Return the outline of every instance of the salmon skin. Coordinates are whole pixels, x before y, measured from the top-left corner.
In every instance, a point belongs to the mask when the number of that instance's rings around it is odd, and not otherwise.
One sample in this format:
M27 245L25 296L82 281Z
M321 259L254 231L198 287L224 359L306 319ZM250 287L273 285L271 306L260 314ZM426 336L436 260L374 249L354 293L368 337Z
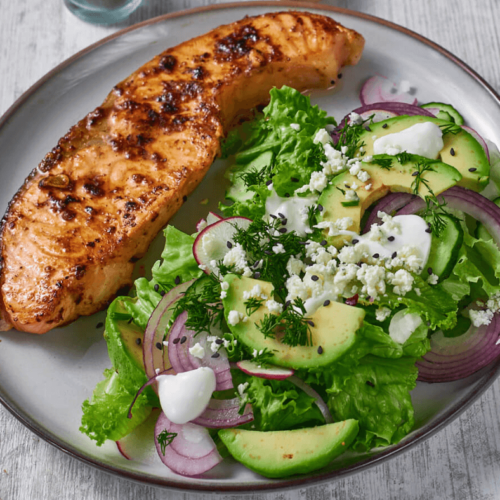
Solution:
M305 12L280 12L248 18L216 29L161 53L113 88L102 104L69 130L33 171L10 203L0 230L1 273L0 280L0 308L3 327L40 334L106 307L119 292L130 285L134 262L144 255L153 238L167 223L202 179L220 151L220 141L243 112L268 101L270 88L287 85L300 90L331 87L343 65L357 64L365 44L362 36L327 17Z

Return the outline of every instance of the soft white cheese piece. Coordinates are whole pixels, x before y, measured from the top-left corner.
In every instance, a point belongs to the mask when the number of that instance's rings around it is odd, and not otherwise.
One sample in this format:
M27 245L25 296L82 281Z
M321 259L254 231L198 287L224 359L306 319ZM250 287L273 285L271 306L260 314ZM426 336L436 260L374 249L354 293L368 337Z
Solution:
M408 153L422 156L428 158L437 159L440 151L444 148L441 129L436 124L429 122L424 122L410 127L400 132L386 135L375 140L373 147L375 154L396 154L404 151Z
M312 232L307 222L307 217L302 217L300 213L307 212L308 208L317 202L317 197L301 197L295 196L288 198L283 198L277 195L277 193L273 191L272 195L266 199L266 213L268 217L271 214L275 215L282 214L287 220L286 228L290 231L294 231L300 236L305 236L306 234Z
M214 371L210 368L206 367L201 367L197 369L175 375L162 375L158 377L158 392L162 410L170 421L177 424L184 424L196 418L201 415L207 406L212 395L216 387L216 379Z
M406 308L396 313L392 319L389 326L389 335L396 343L404 344L418 327L423 323L419 315L407 312Z
M205 350L203 346L198 342L194 346L189 348L189 352L191 355L200 359L204 359L203 358L205 354Z
M205 451L207 455L209 453L213 450L213 441L207 429L201 426L191 423L187 423L182 426L181 430L182 436L184 440L195 445L197 451L201 456Z

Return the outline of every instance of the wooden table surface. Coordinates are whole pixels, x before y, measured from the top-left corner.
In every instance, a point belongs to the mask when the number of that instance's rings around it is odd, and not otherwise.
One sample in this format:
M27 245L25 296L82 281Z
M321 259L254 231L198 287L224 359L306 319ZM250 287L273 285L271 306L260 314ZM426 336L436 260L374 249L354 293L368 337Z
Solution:
M330 484L289 492L247 496L250 500L279 499L285 500L370 499L467 499L482 500L500 498L500 381L498 379L483 396L458 419L434 436L405 454L364 472ZM216 2L208 0L146 0L127 22L118 26L106 27L92 26L77 19L66 10L62 0L0 0L0 116L26 90L49 70L81 49L122 28L161 14ZM169 492L120 479L94 469L62 453L33 434L0 406L0 500L55 500L86 499L90 500L169 499L175 500L208 497ZM472 67L500 93L500 0L331 0L324 3L368 13L405 26L429 38L452 52Z

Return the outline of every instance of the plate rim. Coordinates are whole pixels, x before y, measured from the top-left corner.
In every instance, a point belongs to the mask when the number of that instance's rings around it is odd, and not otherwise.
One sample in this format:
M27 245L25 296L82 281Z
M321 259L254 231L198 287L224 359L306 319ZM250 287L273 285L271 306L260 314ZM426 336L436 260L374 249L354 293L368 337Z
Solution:
M500 359L484 370L486 379L480 387L474 389L471 394L464 398L460 406L444 413L429 430L425 428L415 434L411 440L397 444L380 453L361 462L352 464L341 470L334 470L318 474L313 477L301 477L264 484L251 484L251 492L245 484L226 485L196 484L168 479L162 479L142 473L132 472L94 459L79 451L69 443L42 428L26 414L12 401L0 394L0 402L18 421L45 441L66 454L84 463L107 473L139 483L180 491L220 493L244 493L272 491L278 489L282 490L315 485L343 478L374 466L405 451L429 438L454 420L485 392L499 375ZM202 6L161 15L122 29L88 46L61 62L37 81L16 99L0 118L0 131L23 104L28 99L41 87L61 71L85 55L113 40L129 32L169 20L211 11L239 9L249 7L276 7L280 10L298 8L316 11L325 11L363 19L399 32L421 42L449 59L468 74L487 91L500 108L500 95L488 82L467 64L445 48L414 31L392 22L373 15L352 10L308 1L278 0L257 0L259 1L233 2Z

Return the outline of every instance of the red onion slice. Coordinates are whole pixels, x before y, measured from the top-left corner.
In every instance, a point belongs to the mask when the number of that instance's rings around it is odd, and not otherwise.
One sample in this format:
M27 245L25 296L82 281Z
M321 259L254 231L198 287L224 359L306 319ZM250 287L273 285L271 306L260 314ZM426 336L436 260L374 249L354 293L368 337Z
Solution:
M390 193L381 199L378 204L374 207L367 220L363 232L364 233L368 232L373 224L381 224L382 222L380 218L378 218L378 212L383 212L390 215L399 210L412 200L413 195L406 193Z
M215 373L217 385L215 390L220 391L233 388L229 362L224 348L220 348L216 355L211 351L206 332L195 336L195 332L187 328L185 323L189 314L184 310L176 319L170 331L169 338L168 351L169 361L177 373L189 371L203 366L211 368ZM195 346L198 342L204 348L204 354L202 360L194 356L189 352L190 348Z
M360 94L360 100L363 105L365 105L382 102L392 102L405 103L415 105L417 104L417 99L406 92L399 93L397 85L381 75L375 75L367 80L362 87Z
M327 405L318 393L310 386L303 381L298 377L294 375L286 379L296 385L299 389L303 390L306 394L315 399L315 403L318 407L324 418L326 423L328 424L333 422L333 418Z
M169 322L173 313L172 306L195 280L191 280L177 286L164 295L153 312L148 322L143 339L143 357L146 374L149 378L155 377L157 369L164 370L163 355L163 351L155 347L159 341L163 345L164 336Z
M165 465L174 472L181 475L190 477L197 476L211 469L221 462L222 458L218 452L214 442L212 451L200 457L198 455L206 451L205 444L200 452L194 447L194 443L186 443L186 440L182 433L177 433L172 442L163 451L157 437L164 431L173 432L173 425L163 413L161 413L155 427L155 443L156 449L160 458ZM179 439L179 443L175 445L175 449L172 445L176 439ZM181 454L176 450L183 450ZM176 430L179 427L175 426Z
M496 314L489 325L478 328L473 327L462 336L454 338L445 338L442 333L434 335L431 339L432 350L416 363L419 370L418 380L433 383L452 381L465 378L477 372L497 358L500 354L499 336L500 332L500 316Z
M240 405L240 401L237 397L229 400L217 400L212 398L209 403L203 414L196 418L192 422L199 425L210 428L229 428L248 423L254 420L254 418L251 405L247 404L242 414L239 413Z
M488 161L489 162L490 162L490 158L489 149L486 142L485 141L481 135L475 130L467 126L463 125L460 127L463 129L475 138L480 144L483 148L487 157Z

